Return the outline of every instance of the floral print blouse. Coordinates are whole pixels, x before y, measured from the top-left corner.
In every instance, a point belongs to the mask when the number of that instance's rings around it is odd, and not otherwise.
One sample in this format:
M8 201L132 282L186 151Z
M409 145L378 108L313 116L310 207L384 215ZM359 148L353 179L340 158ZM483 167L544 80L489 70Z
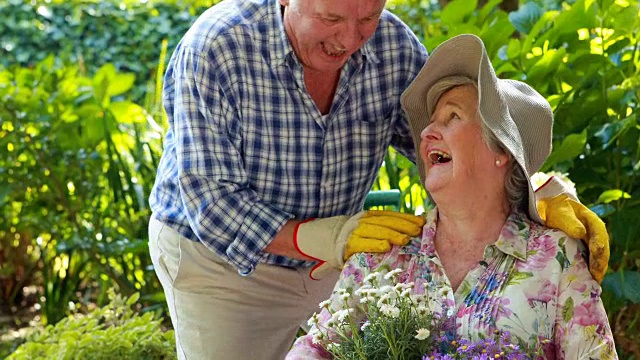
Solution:
M542 343L546 359L617 359L612 332L600 297L601 289L591 276L585 261L586 255L582 242L568 237L564 232L546 227L531 221L518 212L510 214L496 242L486 247L483 260L470 270L461 284L454 293L437 254L434 243L436 228L437 208L427 213L427 222L423 229L422 238L415 237L405 247L393 247L390 252L383 254L362 253L352 256L343 269L335 289L358 288L367 275L381 266L405 269L398 282L414 282L414 292L424 293L426 288L440 292L442 303L434 309L447 319L459 338L478 340L480 334L489 335L496 329L510 332L512 336L532 347ZM297 339L286 359L330 359L331 355L314 343L310 334ZM331 317L329 312L324 308L320 314L320 325ZM340 309L340 300L331 297L330 309Z

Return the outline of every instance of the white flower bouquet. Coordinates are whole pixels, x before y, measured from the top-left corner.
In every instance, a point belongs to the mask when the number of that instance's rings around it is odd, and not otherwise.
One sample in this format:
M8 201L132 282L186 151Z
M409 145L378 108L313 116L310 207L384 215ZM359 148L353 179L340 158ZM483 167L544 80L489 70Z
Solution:
M434 341L430 330L437 327L438 319L431 309L435 300L426 295L413 295L413 283L396 283L397 277L403 270L397 269L386 273L380 271L372 273L363 280L363 286L353 293L348 289L341 289L333 295L342 301L343 309L330 309L328 300L319 305L324 308L331 314L331 319L323 324L319 323L319 317L316 313L309 321L309 325L315 325L310 332L315 343L321 345L333 355L334 359L407 359L419 359L431 349ZM391 283L396 285L383 285Z
M447 337L445 323L439 314L447 312L434 310L442 307L443 300L446 296L446 290L435 291L426 291L427 294L413 294L413 283L398 283L397 278L404 270L398 269L387 272L381 269L364 278L362 287L354 291L350 289L338 289L332 296L333 302L329 300L320 303L320 307L327 310L322 315L314 314L309 321L313 342L328 351L334 359L362 360L457 359L534 359L540 356L541 348L531 352L512 343L508 332L495 331L493 335L474 342L464 339L451 339ZM320 321L321 315L326 321Z

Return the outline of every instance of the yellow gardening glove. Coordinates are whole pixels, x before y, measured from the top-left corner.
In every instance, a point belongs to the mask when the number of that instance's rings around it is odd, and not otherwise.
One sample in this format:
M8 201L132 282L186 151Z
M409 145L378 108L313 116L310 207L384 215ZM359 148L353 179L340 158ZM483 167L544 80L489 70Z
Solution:
M299 253L319 261L317 265L311 270L310 275L312 279L320 279L329 271L342 269L343 264L352 254L360 252L388 252L392 245L406 245L412 236L419 236L425 223L424 218L399 212L370 210L361 212L353 216L338 216L304 222L298 225L294 235L294 244Z
M610 253L609 244L609 236L604 223L597 215L585 206L565 193L553 197L549 197L541 199L537 202L538 211L542 219L548 227L559 229L563 231L573 238L581 239L585 242L589 249L589 270L594 279L600 284L607 270Z
M426 220L422 217L393 211L371 210L365 212L359 222L359 226L354 229L347 241L344 252L343 260L345 261L355 253L366 252L386 252L390 250L391 244L401 246L406 245L412 237L420 235Z

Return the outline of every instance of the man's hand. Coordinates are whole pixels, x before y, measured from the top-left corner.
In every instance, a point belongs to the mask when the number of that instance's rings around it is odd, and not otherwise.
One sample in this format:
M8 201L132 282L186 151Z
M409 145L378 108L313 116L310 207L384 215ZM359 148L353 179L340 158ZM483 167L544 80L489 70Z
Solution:
M585 242L589 249L589 270L594 279L600 284L607 270L610 253L609 244L609 236L604 223L597 215L585 206L572 198L567 194L561 194L556 196L540 199L537 204L538 210L542 219L548 227L559 229L563 231L573 238L581 239Z
M294 244L298 252L319 262L311 271L310 276L314 279L320 279L326 271L333 269L341 270L344 263L353 253L364 252L388 252L392 245L406 245L412 236L419 236L426 221L422 217L391 211L380 211L372 210L361 212L353 216L338 216L304 222L298 225L294 234Z

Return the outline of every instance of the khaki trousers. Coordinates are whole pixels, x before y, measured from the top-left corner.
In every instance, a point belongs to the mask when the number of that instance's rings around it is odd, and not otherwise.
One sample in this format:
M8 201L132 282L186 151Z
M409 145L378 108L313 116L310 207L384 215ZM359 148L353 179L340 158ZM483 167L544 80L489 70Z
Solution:
M300 326L304 325L313 312L319 312L318 303L329 297L337 279L338 272L319 281L311 280L308 274L310 269L294 269L264 264L259 264L251 275L244 277L239 275L236 270L202 244L188 240L174 230L152 217L149 227L149 240L150 253L155 270L164 289L172 323L175 331L179 359L263 360L282 360L289 350Z

